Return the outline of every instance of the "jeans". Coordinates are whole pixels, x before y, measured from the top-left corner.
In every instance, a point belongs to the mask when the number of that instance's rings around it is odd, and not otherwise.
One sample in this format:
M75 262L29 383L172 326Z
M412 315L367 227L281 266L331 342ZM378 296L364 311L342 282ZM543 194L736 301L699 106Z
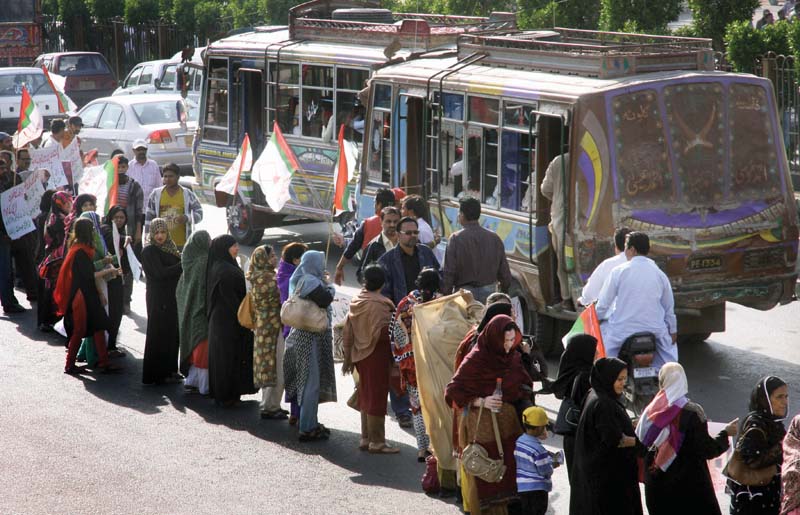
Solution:
M496 292L497 288L495 284L489 284L491 285L479 286L462 286L461 288L469 291L472 293L474 300L485 304L487 299L491 294Z
M392 410L396 418L404 415L411 415L411 406L410 401L407 394L399 395L395 394L391 387L389 391L389 396Z
M312 342L308 376L306 380L302 394L302 401L300 406L299 429L302 432L310 432L315 430L319 426L317 417L318 411L320 383L319 360L319 354L317 342Z
M0 244L0 298L3 308L8 308L19 304L14 294L14 290L11 255L11 246L9 241L2 241Z

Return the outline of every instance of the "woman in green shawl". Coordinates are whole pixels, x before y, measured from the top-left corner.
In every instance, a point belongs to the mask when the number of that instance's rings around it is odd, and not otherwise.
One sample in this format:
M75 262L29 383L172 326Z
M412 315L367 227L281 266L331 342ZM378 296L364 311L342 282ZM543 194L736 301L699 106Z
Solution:
M184 247L181 257L183 272L178 282L176 293L178 313L180 344L179 353L180 372L185 376L184 387L188 392L198 392L206 396L209 392L208 363L208 321L206 313L206 292L208 255L211 242L210 234L202 229L191 234Z
M283 374L282 365L284 345L280 315L280 295L275 276L278 256L269 245L264 245L255 249L251 256L249 268L246 277L251 286L250 292L254 314L255 329L253 370L254 386L261 389L262 396L261 407L261 419L288 419L288 412L282 409L280 402L283 390Z

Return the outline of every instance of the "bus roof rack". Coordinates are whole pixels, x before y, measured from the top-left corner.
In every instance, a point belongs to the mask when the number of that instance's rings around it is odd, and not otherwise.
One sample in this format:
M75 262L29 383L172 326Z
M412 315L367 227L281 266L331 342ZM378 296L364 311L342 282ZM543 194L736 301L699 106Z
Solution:
M467 35L460 36L458 42L458 58L477 52L487 54L480 64L607 79L661 71L692 70L709 71L715 68L713 49L710 39L594 31L564 28L548 30Z
M482 34L500 31L516 31L516 15L512 13L493 13L488 17L481 17L446 15L406 13L393 13L380 7L380 0L312 0L289 9L289 37L293 40L306 40L339 43L353 43L372 46L391 47L395 49L430 50L447 45L455 45L458 37L465 34Z

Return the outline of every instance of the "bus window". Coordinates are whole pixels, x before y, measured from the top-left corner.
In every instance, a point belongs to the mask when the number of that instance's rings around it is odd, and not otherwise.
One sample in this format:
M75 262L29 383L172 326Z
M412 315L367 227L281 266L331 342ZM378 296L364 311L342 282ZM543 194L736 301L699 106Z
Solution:
M529 205L531 200L527 194L530 184L532 165L535 155L534 144L531 140L529 133L504 130L502 138L501 177L500 195L502 208L517 211L526 211L534 206Z
M209 71L204 130L203 139L228 144L228 71L227 60L221 59L211 59L208 67Z
M373 103L375 108L390 110L391 108L391 102L392 88L390 85L382 84L377 84L374 89L374 101Z
M333 67L303 64L302 69L302 90L301 131L303 136L318 138L323 137L323 129L327 132L326 139L330 140L333 129L332 123L333 111Z
M299 98L300 94L299 79L299 66L294 63L281 63L279 72L277 63L269 62L269 98L270 114L268 125L270 132L277 114L277 121L281 131L287 134L300 135L300 109Z
M357 102L357 92L364 87L368 76L368 71L356 69L338 67L336 71L337 78L336 99L336 132L341 124L346 124L344 137L349 140L361 143L363 139L365 120L365 108Z
M487 98L469 96L469 121L497 126L499 122L499 100Z
M383 184L390 184L391 143L390 139L391 121L391 114L387 111L374 109L371 128L372 133L369 151L370 155L369 162L369 180Z
M467 181L462 192L463 196L472 196L479 199L484 203L492 207L498 207L497 199L498 195L497 186L498 179L497 174L497 162L498 132L496 128L486 128L470 126L467 133L467 165L466 169Z

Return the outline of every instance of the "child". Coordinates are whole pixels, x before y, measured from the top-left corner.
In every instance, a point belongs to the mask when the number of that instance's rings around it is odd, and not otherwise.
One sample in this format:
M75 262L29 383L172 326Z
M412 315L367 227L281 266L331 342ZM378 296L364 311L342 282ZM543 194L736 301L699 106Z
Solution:
M553 471L560 463L553 461L553 455L544 448L541 442L548 437L547 428L548 421L544 408L533 406L526 409L523 413L522 420L525 431L517 440L514 453L517 467L517 488L520 496L523 515L545 515L548 505L548 493L552 488L551 478Z

